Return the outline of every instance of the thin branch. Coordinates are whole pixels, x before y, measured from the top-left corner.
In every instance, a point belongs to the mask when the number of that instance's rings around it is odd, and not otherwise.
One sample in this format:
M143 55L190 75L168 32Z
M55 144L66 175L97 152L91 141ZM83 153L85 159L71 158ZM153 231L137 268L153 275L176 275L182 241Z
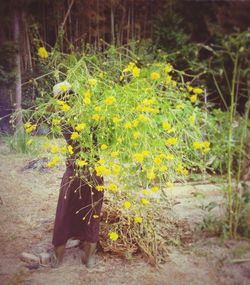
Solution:
M74 3L75 0L72 0L65 15L63 22L61 26L61 29L63 29L69 15L72 7Z

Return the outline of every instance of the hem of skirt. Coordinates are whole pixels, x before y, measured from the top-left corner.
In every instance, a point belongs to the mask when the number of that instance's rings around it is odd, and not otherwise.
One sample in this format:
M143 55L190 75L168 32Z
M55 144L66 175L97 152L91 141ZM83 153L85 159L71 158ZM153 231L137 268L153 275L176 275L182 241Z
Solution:
M55 241L53 238L52 243L52 244L55 248L56 247L63 245L66 245L67 241L72 238L78 239L79 240L88 242L92 243L96 243L99 242L99 237L95 238L96 239L90 238L85 237L87 236L75 235L70 235L68 238L60 241Z

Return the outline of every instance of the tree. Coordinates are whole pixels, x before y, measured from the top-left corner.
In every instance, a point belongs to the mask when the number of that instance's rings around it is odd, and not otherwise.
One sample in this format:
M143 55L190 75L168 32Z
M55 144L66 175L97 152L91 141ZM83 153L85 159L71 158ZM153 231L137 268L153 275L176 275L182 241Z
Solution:
M15 108L17 113L16 120L16 129L19 131L23 132L22 111L22 97L21 76L21 66L20 45L20 10L15 9L14 12L14 39L16 46L16 53L15 57L16 69L15 90L16 94L15 93L16 101Z

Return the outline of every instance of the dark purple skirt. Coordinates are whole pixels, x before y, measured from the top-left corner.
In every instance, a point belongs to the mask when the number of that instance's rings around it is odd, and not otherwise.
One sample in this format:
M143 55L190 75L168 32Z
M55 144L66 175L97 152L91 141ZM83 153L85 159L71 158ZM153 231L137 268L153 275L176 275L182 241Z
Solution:
M68 165L62 179L56 213L53 236L53 240L52 242L54 246L59 246L65 244L69 238L73 237L83 241L94 242L98 242L99 234L100 215L103 199L103 191L99 191L91 185L103 185L103 179L94 174L90 175L87 169L82 170L85 174L83 179L75 176L74 166Z

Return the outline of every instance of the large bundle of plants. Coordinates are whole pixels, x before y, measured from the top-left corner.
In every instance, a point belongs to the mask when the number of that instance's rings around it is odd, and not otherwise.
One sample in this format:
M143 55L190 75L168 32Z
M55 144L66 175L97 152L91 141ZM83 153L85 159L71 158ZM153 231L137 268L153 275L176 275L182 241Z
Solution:
M103 226L101 232L101 241L104 249L128 255L140 250L155 262L161 260L170 241L180 239L181 231L170 216L166 216L163 210L169 206L166 200L162 199L163 191L170 191L176 181L184 181L190 172L204 172L208 169L212 170L212 163L218 159L218 151L213 152L213 143L225 127L218 124L213 113L209 113L201 101L204 94L203 88L184 82L181 72L177 71L169 62L153 62L149 64L141 65L131 55L123 56L114 47L102 58L94 54L76 55L63 55L55 52L50 57L44 48L40 48L39 54L43 63L51 66L53 79L56 84L42 97L38 101L32 112L27 111L25 127L26 133L31 134L41 125L47 125L51 131L47 135L51 138L60 136L64 127L71 128L70 138L80 151L75 154L72 145L59 146L52 143L46 146L51 155L51 159L48 163L49 168L55 167L66 156L75 158L75 175L86 181L84 174L77 170L84 167L104 178L105 185L98 185L93 181L91 186L105 192L105 205L103 213ZM28 139L28 144L32 145L32 139Z

